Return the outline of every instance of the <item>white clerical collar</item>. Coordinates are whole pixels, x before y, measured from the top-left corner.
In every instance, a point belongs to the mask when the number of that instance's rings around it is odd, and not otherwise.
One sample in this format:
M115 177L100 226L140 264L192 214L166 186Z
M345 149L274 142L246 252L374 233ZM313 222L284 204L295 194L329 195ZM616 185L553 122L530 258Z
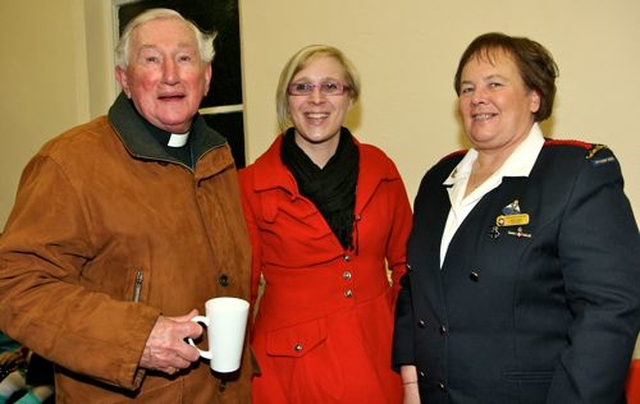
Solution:
M171 134L171 136L169 140L167 146L172 147L178 148L184 146L188 142L189 136L189 132L182 134Z

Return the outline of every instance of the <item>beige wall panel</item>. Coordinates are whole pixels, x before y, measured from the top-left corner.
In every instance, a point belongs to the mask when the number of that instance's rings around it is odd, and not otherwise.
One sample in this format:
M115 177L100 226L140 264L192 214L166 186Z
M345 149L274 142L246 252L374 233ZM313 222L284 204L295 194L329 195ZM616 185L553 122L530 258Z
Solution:
M248 159L252 161L267 148L277 132L274 101L274 94L279 72L289 56L302 46L312 43L328 43L342 48L359 68L363 82L362 99L350 116L349 125L360 140L381 146L396 162L413 200L423 173L442 156L464 145L462 132L456 115L456 99L452 83L459 56L474 37L489 31L528 36L539 41L552 51L560 68L555 112L551 120L544 124L546 135L558 138L577 138L607 144L614 150L622 163L626 181L626 190L636 210L640 214L640 141L636 121L640 114L640 103L637 99L640 89L640 47L636 44L640 36L640 3L634 0L620 0L606 3L596 0L577 0L569 1L541 0L535 3L509 0L487 2L410 0L395 2L375 0L360 2L333 0L318 2L291 0L240 0L241 8Z
M15 193L21 172L30 158L46 140L58 134L63 130L88 118L87 79L83 6L80 0L23 0L17 1L1 0L0 5L0 46L4 55L0 64L0 75L2 82L2 96L0 100L0 118L2 122L2 145L0 149L0 223L4 224L14 201Z

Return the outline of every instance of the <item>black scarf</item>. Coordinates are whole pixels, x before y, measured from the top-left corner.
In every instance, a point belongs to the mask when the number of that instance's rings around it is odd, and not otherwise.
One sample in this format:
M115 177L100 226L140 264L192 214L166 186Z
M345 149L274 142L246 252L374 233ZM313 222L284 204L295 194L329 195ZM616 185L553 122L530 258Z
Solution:
M282 146L282 160L292 173L296 181L301 194L311 200L319 210L342 245L346 249L353 249L353 235L355 200L359 158L358 149L349 130L341 127L339 144L335 153L323 168L318 167L298 146L295 141L295 132L293 128L289 128L285 134Z

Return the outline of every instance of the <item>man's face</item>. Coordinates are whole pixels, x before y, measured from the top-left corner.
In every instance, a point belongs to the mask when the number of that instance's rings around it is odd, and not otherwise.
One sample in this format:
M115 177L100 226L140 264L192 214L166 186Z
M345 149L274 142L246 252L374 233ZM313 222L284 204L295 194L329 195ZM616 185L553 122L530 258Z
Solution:
M181 20L174 18L166 18L149 21L140 26L131 33L128 64L126 69L116 67L116 77L126 95L132 100L138 112L152 124L157 127L171 133L184 133L190 130L193 116L197 113L201 101L208 91L211 77L211 65L202 60L193 31Z

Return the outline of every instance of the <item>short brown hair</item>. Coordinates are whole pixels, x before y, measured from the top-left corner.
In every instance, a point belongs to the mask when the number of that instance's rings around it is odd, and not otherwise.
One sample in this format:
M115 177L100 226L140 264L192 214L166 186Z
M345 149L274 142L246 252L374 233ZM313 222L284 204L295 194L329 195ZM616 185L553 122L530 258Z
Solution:
M471 59L481 57L491 61L495 51L502 51L512 57L527 88L537 92L540 97L540 108L533 114L536 122L543 121L551 115L556 91L555 80L558 76L558 68L550 52L539 43L524 37L515 37L493 32L480 35L470 43L462 55L455 75L454 84L456 94L460 95L461 79L462 70Z

